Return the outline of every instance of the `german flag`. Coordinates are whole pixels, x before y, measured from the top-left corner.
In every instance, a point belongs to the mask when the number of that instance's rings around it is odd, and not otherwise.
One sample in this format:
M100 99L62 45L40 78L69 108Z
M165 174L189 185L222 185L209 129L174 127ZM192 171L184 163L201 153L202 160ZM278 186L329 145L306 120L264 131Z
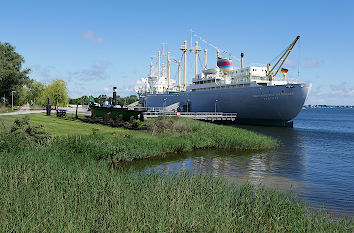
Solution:
M287 73L288 71L288 69L282 68L281 71L281 73Z

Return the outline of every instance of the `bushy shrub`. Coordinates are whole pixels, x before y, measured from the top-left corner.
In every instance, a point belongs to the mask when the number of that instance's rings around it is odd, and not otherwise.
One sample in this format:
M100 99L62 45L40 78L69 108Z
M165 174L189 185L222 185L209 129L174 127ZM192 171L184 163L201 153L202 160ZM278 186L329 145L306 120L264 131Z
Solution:
M133 128L141 128L147 126L144 124L145 123L139 120L134 119L131 125L132 125Z
M155 134L170 135L174 133L182 134L183 133L187 133L193 130L192 129L192 128L190 124L189 124L185 121L177 119L173 119L169 117L162 116L150 122L148 126L148 130L154 135Z
M24 116L26 117L16 119L11 127L11 129L9 130L4 129L0 136L1 141L0 144L0 151L17 149L23 146L32 145L40 145L47 144L51 138L49 134L45 132L42 125L34 126L30 125L29 118L28 116Z

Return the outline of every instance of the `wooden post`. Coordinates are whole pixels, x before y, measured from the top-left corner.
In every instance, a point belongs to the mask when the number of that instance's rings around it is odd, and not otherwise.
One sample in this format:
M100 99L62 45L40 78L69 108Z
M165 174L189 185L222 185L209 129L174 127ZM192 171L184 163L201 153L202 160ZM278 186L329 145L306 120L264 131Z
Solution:
M78 119L78 104L77 102L76 111L75 119Z

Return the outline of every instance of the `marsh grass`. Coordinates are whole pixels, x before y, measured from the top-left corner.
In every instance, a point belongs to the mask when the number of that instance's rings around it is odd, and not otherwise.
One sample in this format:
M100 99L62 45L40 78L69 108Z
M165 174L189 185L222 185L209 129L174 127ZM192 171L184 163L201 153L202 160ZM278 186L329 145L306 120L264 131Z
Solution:
M170 153L179 153L192 150L206 148L234 149L241 150L261 150L274 148L276 143L273 139L244 130L225 126L215 125L208 123L182 119L174 119L163 129L155 130L154 128L147 132L123 131L109 136L99 134L99 130L91 135L73 136L58 138L55 143L55 147L60 147L60 149L66 153L72 153L71 152L84 154L95 157L97 159L110 159L118 162L157 156L165 156ZM160 121L157 124L153 123L153 127L158 128L156 125L161 126Z
M118 162L157 156L166 156L172 153L179 153L189 151L196 149L209 148L231 149L244 150L262 150L274 148L277 142L271 138L241 129L232 127L219 125L182 118L159 118L147 123L148 127L148 131L135 131L109 127L95 124L89 124L76 121L66 120L34 114L30 116L30 123L35 126L41 123L45 129L55 135L56 129L59 136L64 134L64 136L54 138L49 146L44 150L58 150L65 154L81 155L99 160L102 159L108 159Z
M0 144L0 232L183 232L353 232L352 219L331 221L326 215L309 214L303 202L298 202L294 196L248 185L237 187L221 178L183 173L179 175L167 175L159 173L145 173L129 171L122 172L109 167L107 161L127 161L173 151L190 150L200 147L220 147L244 149L261 149L274 147L274 141L267 137L257 135L248 131L194 121L172 119L173 123L184 125L167 127L164 132L117 130L106 129L96 125L87 128L82 135L56 137L48 144L29 144L25 146L19 146L19 137L15 134L2 134L1 142L9 140L7 145ZM62 127L61 122L66 127L78 123L73 121L58 120L50 127ZM45 128L48 123L44 121Z
M54 232L352 232L353 228L349 220L330 221L324 215L309 215L303 202L298 202L294 196L248 185L237 187L220 178L210 176L185 174L167 176L163 174L128 172L118 172L113 169L108 169L106 163L93 160L83 160L79 157L68 157L54 151L50 152L34 148L30 151L18 153L0 153L0 232L41 232L45 231Z

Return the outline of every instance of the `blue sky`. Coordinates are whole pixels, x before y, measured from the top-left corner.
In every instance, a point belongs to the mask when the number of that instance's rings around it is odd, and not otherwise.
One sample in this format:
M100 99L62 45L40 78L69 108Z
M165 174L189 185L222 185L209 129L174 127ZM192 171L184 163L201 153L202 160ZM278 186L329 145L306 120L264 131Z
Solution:
M133 88L138 80L148 74L150 58L160 49L162 40L167 43L166 47L176 59L182 55L178 49L189 36L188 30L192 28L207 40L221 48L231 52L238 57L240 52L245 52L245 64L266 64L279 54L297 35L302 36L285 67L289 69L289 77L314 83L307 104L354 104L354 3L350 1L211 1L63 1L1 1L0 28L0 41L13 44L18 52L23 55L26 61L24 66L32 69L31 77L44 82L49 82L53 79L63 79L67 81L71 98L86 95L111 94L112 86L118 86L119 95L123 96L134 94ZM209 51L208 61L209 67L215 66L215 50L199 41L201 46ZM176 66L172 68L172 77L176 78ZM192 63L187 69L192 72ZM239 66L238 62L234 59L234 65Z

